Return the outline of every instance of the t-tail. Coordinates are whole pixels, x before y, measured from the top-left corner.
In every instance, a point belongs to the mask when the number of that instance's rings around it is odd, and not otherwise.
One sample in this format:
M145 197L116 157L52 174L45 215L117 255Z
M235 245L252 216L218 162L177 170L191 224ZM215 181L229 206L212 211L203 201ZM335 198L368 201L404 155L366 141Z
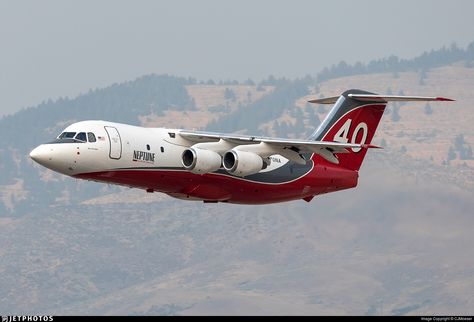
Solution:
M308 102L319 104L335 104L325 119L310 138L312 140L332 142L355 143L365 145L366 148L359 148L353 149L348 153L337 155L339 165L352 170L359 170L369 147L376 147L371 145L375 132L384 112L387 103L391 101L453 101L453 100L441 97L400 96L388 95L380 95L360 90L352 89L344 92L340 97L333 97L311 100Z

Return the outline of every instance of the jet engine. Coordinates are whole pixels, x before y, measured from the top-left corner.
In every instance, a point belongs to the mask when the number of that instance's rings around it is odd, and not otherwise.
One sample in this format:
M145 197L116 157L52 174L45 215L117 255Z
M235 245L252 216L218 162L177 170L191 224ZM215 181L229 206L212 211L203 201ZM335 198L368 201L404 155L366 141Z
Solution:
M200 174L212 172L216 171L220 168L222 163L222 159L220 155L214 151L191 147L183 151L182 156L182 164L186 170L196 174Z
M223 159L223 166L226 171L237 176L243 177L249 175L254 174L265 168L267 164L264 161L260 156L254 153L250 152L242 151L233 149L225 153Z

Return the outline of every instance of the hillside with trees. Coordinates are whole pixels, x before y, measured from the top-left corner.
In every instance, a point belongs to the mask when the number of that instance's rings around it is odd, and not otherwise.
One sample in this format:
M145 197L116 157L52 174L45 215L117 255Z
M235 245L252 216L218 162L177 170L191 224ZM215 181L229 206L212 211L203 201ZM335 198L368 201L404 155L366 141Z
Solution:
M468 45L466 49L460 48L454 43L449 47L443 47L439 49L426 52L412 59L402 59L394 55L387 58L373 60L366 64L359 62L352 65L347 64L344 60L328 68L325 68L317 74L317 81L322 82L331 79L347 76L359 75L363 74L386 73L391 72L396 76L398 72L419 71L421 82L426 72L432 68L448 65L456 62L463 61L466 67L474 67L474 41Z

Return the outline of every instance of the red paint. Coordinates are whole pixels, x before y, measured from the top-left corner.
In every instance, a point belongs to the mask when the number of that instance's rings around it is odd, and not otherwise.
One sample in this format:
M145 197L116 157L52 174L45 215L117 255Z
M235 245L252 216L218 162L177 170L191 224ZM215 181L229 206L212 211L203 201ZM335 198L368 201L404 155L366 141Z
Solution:
M436 97L436 101L454 101L456 100L452 99L441 97Z
M361 108L355 109L340 118L326 134L322 140L323 141L333 141L336 134L341 127L345 124L348 119L352 120L347 137L351 140L357 125L363 122L367 125L368 130L367 137L364 143L369 147L376 130L384 111L385 105L383 104L378 104L376 105L366 105ZM357 152L350 151L350 153L342 154L337 155L340 165L345 168L358 171L361 165L368 148L364 148ZM357 133L355 142L350 141L347 143L361 143L362 130Z
M156 191L166 193L177 198L189 200L221 201L225 202L247 204L263 204L301 199L310 200L311 196L351 188L357 185L358 173L332 164L316 156L313 160L317 162L313 170L304 176L292 182L277 184L268 184L248 181L226 175L212 174L197 175L187 171L151 170L121 170L90 173L77 175L78 178L110 183L123 185L147 190L152 189Z

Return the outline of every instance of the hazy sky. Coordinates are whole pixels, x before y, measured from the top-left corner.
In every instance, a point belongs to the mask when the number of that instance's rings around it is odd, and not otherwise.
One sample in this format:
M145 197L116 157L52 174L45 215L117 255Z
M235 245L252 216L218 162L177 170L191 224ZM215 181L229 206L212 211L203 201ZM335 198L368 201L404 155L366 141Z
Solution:
M269 1L258 0L140 1L59 0L55 1L0 1L0 115L13 112L23 107L35 105L48 98L72 97L91 88L101 87L151 73L165 73L201 79L260 79L269 75L293 77L315 74L323 68L341 60L352 62L385 57L393 54L406 58L413 57L428 49L436 48L456 42L462 48L474 40L474 1L400 0L395 1L357 0L317 1L313 0Z

